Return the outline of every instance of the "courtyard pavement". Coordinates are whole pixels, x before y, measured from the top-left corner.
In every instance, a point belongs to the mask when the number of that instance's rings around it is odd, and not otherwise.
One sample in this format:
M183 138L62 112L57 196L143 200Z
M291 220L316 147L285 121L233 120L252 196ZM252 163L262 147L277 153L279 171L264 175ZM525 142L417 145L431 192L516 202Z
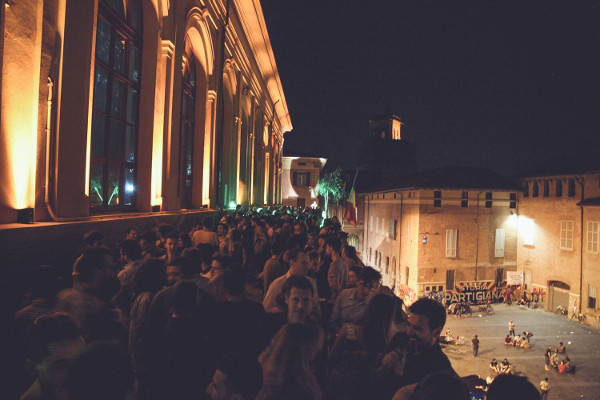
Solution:
M488 366L492 358L496 358L499 362L506 357L514 367L517 375L526 376L537 388L545 376L549 378L550 387L548 399L570 400L575 399L600 400L600 330L540 309L528 309L526 307L498 305L494 305L494 315L481 315L475 311L479 306L473 306L473 316L459 318L449 315L444 330L450 328L454 336L460 335L465 337L465 345L444 345L443 347L454 368L460 376L475 374L485 379L492 371ZM544 349L549 345L556 347L561 340L565 344L569 358L576 367L576 373L562 375L552 369L545 371ZM533 333L530 350L504 346L503 341L508 332L508 322L512 319L516 326L516 334L527 330ZM480 339L479 357L472 357L471 340L476 333Z

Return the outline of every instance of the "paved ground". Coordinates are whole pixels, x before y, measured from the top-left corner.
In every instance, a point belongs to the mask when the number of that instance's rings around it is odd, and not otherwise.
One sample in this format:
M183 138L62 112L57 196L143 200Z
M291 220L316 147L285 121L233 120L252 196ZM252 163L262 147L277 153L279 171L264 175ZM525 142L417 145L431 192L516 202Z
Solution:
M494 306L494 315L481 316L475 312L470 316L459 318L449 315L445 329L450 328L454 335L465 336L466 342L465 346L449 345L443 347L455 370L462 376L478 373L484 379L491 371L489 363L493 357L499 361L506 358L515 366L516 374L526 376L537 388L542 379L547 376L550 384L549 399L569 400L574 399L600 400L600 330L538 309L534 310L521 307L499 304ZM566 346L568 356L577 368L574 374L559 375L555 370L544 371L544 350L548 345L557 346L561 340ZM508 331L508 323L511 319L515 322L517 333L532 331L531 349L520 349L504 346L503 341ZM471 351L470 342L475 333L479 336L480 342L479 356L474 358Z

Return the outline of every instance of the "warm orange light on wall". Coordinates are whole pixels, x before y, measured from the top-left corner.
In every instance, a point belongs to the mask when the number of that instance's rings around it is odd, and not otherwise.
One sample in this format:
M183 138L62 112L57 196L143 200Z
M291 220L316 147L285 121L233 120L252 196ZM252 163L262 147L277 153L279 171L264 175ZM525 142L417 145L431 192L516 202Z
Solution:
M4 63L2 69L2 102L0 111L1 115L1 141L4 147L1 156L6 159L2 164L6 169L0 174L3 178L3 198L1 202L15 209L32 208L35 204L35 178L37 143L38 104L40 77L42 8L40 3L36 10L29 7L10 7L5 13L4 45L2 50Z

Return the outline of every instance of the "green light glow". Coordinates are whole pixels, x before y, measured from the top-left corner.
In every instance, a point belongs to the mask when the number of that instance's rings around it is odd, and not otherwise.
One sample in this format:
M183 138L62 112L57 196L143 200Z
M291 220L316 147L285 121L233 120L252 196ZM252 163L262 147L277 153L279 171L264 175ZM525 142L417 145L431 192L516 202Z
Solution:
M230 209L235 209L237 205L234 201L230 201L228 207Z

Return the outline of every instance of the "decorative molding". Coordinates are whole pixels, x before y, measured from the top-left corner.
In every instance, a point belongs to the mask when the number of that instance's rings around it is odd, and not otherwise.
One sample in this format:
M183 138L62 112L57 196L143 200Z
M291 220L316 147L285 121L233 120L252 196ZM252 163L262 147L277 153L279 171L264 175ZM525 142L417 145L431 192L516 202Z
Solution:
M174 54L175 48L175 46L173 42L169 40L162 40L161 43L161 54L162 56L166 56L170 59L172 59Z
M217 96L217 92L215 90L209 89L207 92L207 99L209 102L213 102L215 101Z

